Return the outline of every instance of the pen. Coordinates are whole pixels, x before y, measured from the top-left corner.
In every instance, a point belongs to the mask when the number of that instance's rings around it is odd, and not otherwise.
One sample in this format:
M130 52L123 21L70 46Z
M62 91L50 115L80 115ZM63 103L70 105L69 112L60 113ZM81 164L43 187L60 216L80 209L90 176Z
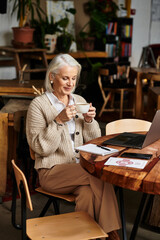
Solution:
M99 147L105 150L110 151L112 151L108 148L104 147L100 145L97 145L97 147Z

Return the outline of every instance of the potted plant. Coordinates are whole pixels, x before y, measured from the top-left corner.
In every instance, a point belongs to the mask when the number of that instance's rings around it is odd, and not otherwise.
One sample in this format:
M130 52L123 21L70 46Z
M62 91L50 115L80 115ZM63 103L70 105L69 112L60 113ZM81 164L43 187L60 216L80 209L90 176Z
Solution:
M61 24L61 20L56 22L54 22L54 19L52 15L50 18L50 19L46 16L43 20L42 17L39 21L34 19L32 23L33 28L34 26L35 31L34 38L34 42L35 42L37 47L41 48L45 48L47 49L47 53L53 53L55 49L56 45L57 35L58 32L61 32L60 26Z
M86 40L91 38L96 40L99 39L100 39L101 43L104 43L105 45L106 39L105 35L106 29L106 27L108 23L109 22L115 17L116 17L117 10L119 9L116 3L111 0L98 0L92 1L90 0L84 4L84 11L88 16L89 14L90 18L89 20L84 26L81 30L79 34L82 44L83 49L84 47L84 40L86 43ZM85 31L85 30L89 25L89 31Z
M59 23L58 23L61 29L61 33L57 38L57 48L58 52L68 52L72 43L73 40L74 42L74 38L73 35L66 31L67 26L69 22L69 20L66 16L65 18L60 20ZM70 14L75 14L76 12L75 8L69 8L71 9L66 9L66 11L72 13Z
M68 18L65 18L61 20L60 24L62 28L62 32L61 33L57 38L57 51L60 52L68 52L70 48L71 44L74 39L72 35L73 34L68 33L66 30L66 28L69 22Z
M41 13L45 14L43 10L40 6L40 0L14 0L13 8L12 11L12 15L16 10L17 12L17 19L19 22L19 27L13 27L12 30L13 28L14 43L20 43L27 44L32 42L33 40L33 34L34 30L32 27L32 23L34 19L34 15L35 11L36 11L39 18L41 19ZM30 16L30 20L29 22L29 18Z
M43 48L47 48L47 53L53 53L56 47L57 52L68 52L69 49L74 38L72 35L73 34L68 33L66 29L69 22L69 20L67 17L63 18L56 22L55 23L54 18L53 16L47 17L46 15L46 17L42 19L42 18L38 20L34 19L32 23L33 23L33 27L35 28L35 33L34 37L37 47ZM73 14L77 13L75 12L77 11L73 8L72 8L65 10ZM53 45L50 49L51 44L52 42L53 44ZM52 41L53 39L54 37L54 42Z

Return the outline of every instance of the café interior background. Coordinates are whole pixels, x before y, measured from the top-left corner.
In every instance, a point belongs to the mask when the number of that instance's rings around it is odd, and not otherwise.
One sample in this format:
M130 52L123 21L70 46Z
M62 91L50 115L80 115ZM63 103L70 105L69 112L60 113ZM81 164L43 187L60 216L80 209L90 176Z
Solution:
M131 67L137 67L141 56L143 47L147 46L150 44L154 44L159 43L160 35L160 1L154 0L131 0L131 9L135 10L135 15L130 15L133 19L133 28L132 49L132 53L130 59ZM7 0L7 14L0 14L1 29L0 32L0 46L11 45L12 37L12 27L18 24L16 20L16 14L11 17L11 13L13 1ZM74 0L74 5L77 10L75 17L75 30L76 36L82 27L87 22L88 16L84 13L83 8L83 4L89 0ZM1 68L0 75L0 79L11 79L15 77L15 68L13 67L8 69L6 67L5 69ZM46 1L41 0L42 8L46 10ZM114 0L120 4L120 2L125 2L125 0Z

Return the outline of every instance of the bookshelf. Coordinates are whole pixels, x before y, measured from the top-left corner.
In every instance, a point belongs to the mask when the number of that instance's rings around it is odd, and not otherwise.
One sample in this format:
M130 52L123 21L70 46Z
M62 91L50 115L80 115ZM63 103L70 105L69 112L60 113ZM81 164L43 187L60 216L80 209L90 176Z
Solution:
M131 18L118 18L118 23L117 34L119 37L120 55L120 60L123 61L129 61L129 57L131 56L132 42L133 23L133 19Z
M132 44L133 21L133 19L131 18L121 17L119 18L115 18L110 21L106 27L106 32L104 33L104 37L106 41L107 42L102 44L102 40L98 40L95 46L96 46L97 50L106 51L108 55L108 57L107 61L109 62L113 62L115 57L119 56L119 62L122 64L129 65L129 57L131 56Z

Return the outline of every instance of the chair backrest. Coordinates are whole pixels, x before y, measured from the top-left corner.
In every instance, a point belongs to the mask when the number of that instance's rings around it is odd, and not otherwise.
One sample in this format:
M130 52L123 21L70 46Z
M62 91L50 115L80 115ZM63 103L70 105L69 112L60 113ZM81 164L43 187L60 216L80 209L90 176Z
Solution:
M113 64L107 64L105 67L107 68L101 68L99 71L99 78L98 82L101 90L103 88L102 85L101 77L104 76L102 77L107 77L107 81L108 79L111 84L115 81L113 80L123 80L121 81L125 80L126 83L130 81L128 80L129 76L130 68L129 66ZM119 83L119 82L120 81L116 82ZM102 90L101 91L102 93Z
M120 66L119 64L117 67L117 78L121 79L128 78L129 77L129 73L130 67L125 65Z
M130 132L131 132L148 131L151 125L151 122L139 119L122 119L118 120L111 122L106 125L106 135L115 134L115 133Z
M12 162L12 164L16 180L17 184L18 191L21 198L21 195L20 184L23 183L24 188L26 196L26 204L28 208L32 211L33 209L31 198L27 182L25 175L23 173L15 163L15 161L14 160L10 161Z
M150 87L154 87L155 82L159 82L160 85L160 75L158 74L153 74L151 78L150 85Z

